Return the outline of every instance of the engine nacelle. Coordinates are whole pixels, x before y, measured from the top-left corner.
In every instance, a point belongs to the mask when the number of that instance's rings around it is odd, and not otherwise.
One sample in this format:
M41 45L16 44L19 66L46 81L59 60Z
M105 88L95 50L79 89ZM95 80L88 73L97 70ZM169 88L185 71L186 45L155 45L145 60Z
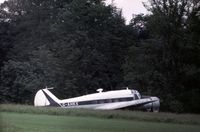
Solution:
M151 102L142 106L142 108L148 111L157 112L159 112L160 102L159 98L155 97L150 97L150 100L157 100L153 102Z

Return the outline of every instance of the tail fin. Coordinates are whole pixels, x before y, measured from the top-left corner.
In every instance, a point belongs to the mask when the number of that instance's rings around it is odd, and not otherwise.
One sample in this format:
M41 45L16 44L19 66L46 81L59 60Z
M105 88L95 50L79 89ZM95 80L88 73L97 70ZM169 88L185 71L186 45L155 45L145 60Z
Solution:
M46 88L47 89L42 89L37 92L34 99L34 106L55 106L59 107L60 106L59 102L60 100L54 95Z

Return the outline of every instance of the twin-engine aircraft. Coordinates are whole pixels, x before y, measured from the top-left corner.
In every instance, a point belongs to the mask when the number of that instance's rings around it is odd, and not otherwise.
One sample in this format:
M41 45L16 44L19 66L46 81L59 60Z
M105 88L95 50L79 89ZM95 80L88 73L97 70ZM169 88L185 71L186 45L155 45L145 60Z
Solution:
M125 109L140 109L154 112L158 112L159 110L160 105L160 101L158 97L142 96L140 94L137 90L133 90L129 89L109 91L103 92L103 89L97 89L97 93L89 94L73 98L65 99L61 100L59 99L48 90L53 88L46 88L38 91L35 96L34 102L34 106L52 106L66 108L78 108L97 109L104 110Z

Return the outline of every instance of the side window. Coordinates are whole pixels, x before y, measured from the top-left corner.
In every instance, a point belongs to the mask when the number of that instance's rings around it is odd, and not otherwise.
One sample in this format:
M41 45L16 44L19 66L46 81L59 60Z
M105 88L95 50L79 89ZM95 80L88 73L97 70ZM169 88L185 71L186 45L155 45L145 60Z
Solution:
M104 103L104 100L99 100L99 103L102 104Z
M140 98L136 95L138 94L134 94L135 100L139 99Z
M112 102L119 102L119 100L117 99L112 99Z
M107 99L106 102L107 103L111 103L113 101L111 99Z
M95 100L91 103L96 104L98 104L98 102L99 101Z

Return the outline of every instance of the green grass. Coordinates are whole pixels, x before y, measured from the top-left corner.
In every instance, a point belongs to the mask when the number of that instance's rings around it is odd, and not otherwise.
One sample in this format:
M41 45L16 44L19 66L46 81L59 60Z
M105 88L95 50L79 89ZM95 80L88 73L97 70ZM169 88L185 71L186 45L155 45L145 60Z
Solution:
M104 111L98 110L78 109L67 109L51 107L35 107L27 105L19 105L5 104L1 104L0 107L0 111L3 112L9 112L26 113L39 114L58 115L74 116L89 117L94 117L108 119L121 119L130 120L141 121L160 122L170 123L187 124L193 124L200 125L200 115L190 114L183 114L163 113L153 113L149 112L129 111L120 110Z
M151 132L149 131L158 132L162 131L179 132L195 132L200 131L200 115L188 114L183 114L161 113L155 113L132 111L122 111L118 110L114 111L106 111L79 109L68 109L44 107L36 107L24 105L1 104L0 107L0 132L36 132L56 132L80 132L78 131L85 132L101 132L135 132Z
M102 118L84 117L66 116L46 115L42 115L26 113L27 114L8 112L2 112L1 115L1 124L5 124L9 123L10 127L8 125L6 128L2 127L2 132L57 132L135 132L150 132L148 131L158 132L162 131L163 132L167 131L174 132L199 132L200 128L200 126L198 125L187 125L179 124L161 123L151 122L139 121L135 121L120 119L106 119Z

